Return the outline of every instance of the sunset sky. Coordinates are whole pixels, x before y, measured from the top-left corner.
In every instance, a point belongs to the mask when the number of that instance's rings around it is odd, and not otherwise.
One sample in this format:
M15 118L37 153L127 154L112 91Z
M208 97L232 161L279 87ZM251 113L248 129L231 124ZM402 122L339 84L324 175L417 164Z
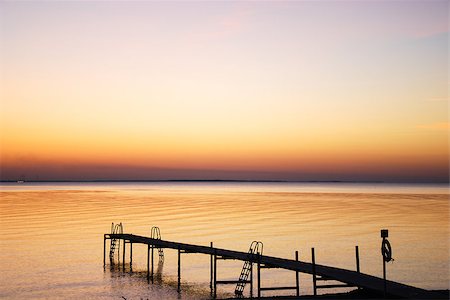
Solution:
M13 2L1 1L0 6L0 180L187 179L353 180L376 180L398 182L449 182L448 59L449 1L350 1L202 2Z

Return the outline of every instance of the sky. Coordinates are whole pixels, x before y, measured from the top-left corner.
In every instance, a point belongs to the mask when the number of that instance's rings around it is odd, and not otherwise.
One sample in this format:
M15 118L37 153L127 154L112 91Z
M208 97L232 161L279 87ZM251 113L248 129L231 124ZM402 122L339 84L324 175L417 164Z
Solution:
M300 180L344 180L400 182L449 182L448 56L449 1L316 1L228 2L80 1L1 1L0 7L0 180L142 180L187 179Z

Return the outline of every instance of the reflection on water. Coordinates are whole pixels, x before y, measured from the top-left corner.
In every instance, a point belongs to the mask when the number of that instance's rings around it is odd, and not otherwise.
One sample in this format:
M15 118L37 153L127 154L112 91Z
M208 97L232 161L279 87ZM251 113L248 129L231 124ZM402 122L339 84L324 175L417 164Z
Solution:
M362 272L380 276L382 271L379 229L388 227L395 261L388 264L388 278L405 283L429 289L447 289L449 280L449 199L448 186L360 184L226 183L133 183L65 184L3 184L0 189L1 242L0 247L1 270L0 297L11 298L119 298L123 296L129 299L152 298L177 299L176 286L177 260L175 251L166 250L162 284L148 285L145 276L147 247L142 245L133 245L133 275L117 271L103 270L103 233L109 232L111 222L123 222L125 232L149 236L151 226L160 226L163 239L205 245L212 241L216 247L245 251L253 240L263 240L265 254L293 259L295 250L299 250L301 260L310 261L310 247L316 247L316 262L355 270L354 246L359 244ZM207 298L209 294L209 257L196 254L183 254L182 261L183 299ZM290 285L295 284L295 273L269 269L262 272L263 286ZM242 262L219 261L217 277L221 280L235 280L239 275ZM301 279L301 294L311 294L311 276L304 275ZM222 296L232 292L234 288L220 286Z

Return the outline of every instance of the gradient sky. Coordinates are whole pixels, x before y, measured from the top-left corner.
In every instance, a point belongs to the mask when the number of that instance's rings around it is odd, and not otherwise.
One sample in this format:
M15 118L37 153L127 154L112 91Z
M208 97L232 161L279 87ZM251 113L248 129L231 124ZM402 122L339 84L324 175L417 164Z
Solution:
M301 180L368 180L449 182L448 60L449 1L370 1L182 2L4 2L0 3L0 98L0 159L2 180L95 179L278 179Z

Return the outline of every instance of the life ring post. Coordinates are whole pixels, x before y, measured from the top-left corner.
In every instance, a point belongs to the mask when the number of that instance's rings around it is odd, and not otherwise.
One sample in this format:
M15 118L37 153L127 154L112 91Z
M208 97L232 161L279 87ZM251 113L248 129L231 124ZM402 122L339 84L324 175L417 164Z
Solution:
M390 244L387 238L388 236L388 230L386 229L382 229L381 232L382 243L381 246L381 251L383 262L383 271L384 291L384 298L388 297L387 296L387 290L386 271L386 262L388 262L392 260L392 249Z

